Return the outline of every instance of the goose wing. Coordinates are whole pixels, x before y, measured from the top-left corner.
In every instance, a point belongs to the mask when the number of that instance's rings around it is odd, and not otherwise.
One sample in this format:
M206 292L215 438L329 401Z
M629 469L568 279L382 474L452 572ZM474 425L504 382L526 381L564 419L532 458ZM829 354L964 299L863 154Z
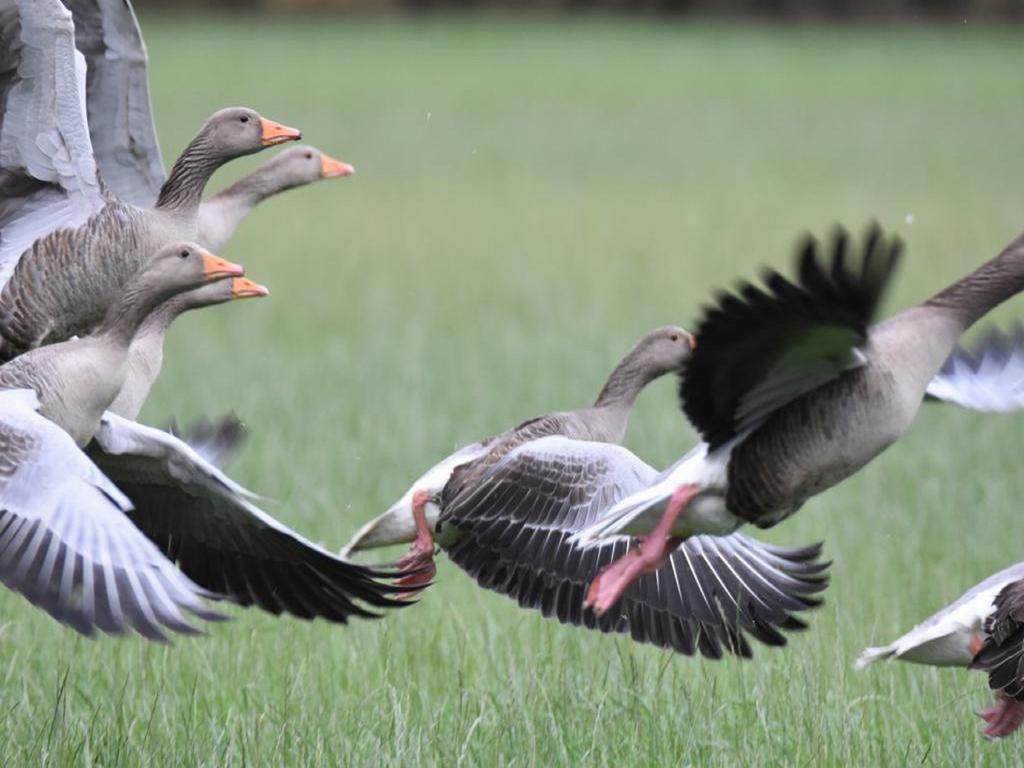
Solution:
M747 656L752 654L744 632L772 646L786 643L782 631L806 626L792 614L818 605L813 595L825 589L824 564L816 562L821 546L792 549L773 547L738 534L718 538L699 536L686 540L659 571L643 577L626 592L618 608L599 617L581 608L587 587L601 569L626 553L631 540L617 536L598 546L585 547L576 542L573 534L592 524L619 499L654 482L658 474L624 447L603 443L580 441L554 436L532 441L514 449L473 484L465 487L453 498L443 498L439 541L451 559L482 586L509 595L523 607L541 610L546 617L604 632L628 633L635 639L689 655L696 651L715 659L725 651Z
M152 113L148 79L148 55L134 10L129 0L64 0L64 4L73 14L76 47L84 55L87 66L86 96L89 130L96 160L105 183L118 198L142 207L152 207L166 176Z
M745 282L733 293L721 293L712 306L706 307L696 333L698 343L681 379L680 395L684 412L713 450L734 436L756 426L778 408L829 381L864 360L858 349L864 346L883 291L892 276L902 246L897 239L887 240L877 225L868 230L861 252L852 256L849 238L843 230L836 230L827 256L816 241L808 237L798 250L798 277L794 282L771 269L764 274L764 289Z
M1019 701L1024 701L1024 580L1017 580L1006 585L996 598L994 610L985 622L986 642L972 662L971 668L987 671L989 677L989 685L992 690L1001 691Z
M234 412L229 412L216 419L197 419L184 428L179 428L176 422L171 422L165 430L178 436L197 452L203 460L220 468L224 467L236 457L248 438L248 429Z
M252 495L202 458L183 441L163 431L147 427L106 412L89 454L132 502L131 520L187 575L210 592L245 606L255 605L275 615L284 612L306 619L318 617L345 623L350 616L371 617L379 616L364 605L381 608L405 605L389 596L399 589L379 579L390 574L343 560L281 524L254 504Z
M131 503L78 448L68 434L37 412L38 402L32 390L7 390L0 392L0 580L58 620L89 636L97 629L119 635L131 627L148 638L162 640L167 629L190 634L196 631L184 618L182 608L205 619L222 618L208 610L199 598L207 593L174 567L130 521Z
M107 201L99 180L88 129L85 100L86 67L82 55L75 50L72 14L57 0L0 0L0 126L0 284L6 281L23 252L38 238L61 227L77 226L99 211Z
M994 328L969 350L960 346L950 355L940 372L932 379L926 391L928 398L947 401L973 410L1007 412L1024 408L1024 325L1018 324L1011 334Z

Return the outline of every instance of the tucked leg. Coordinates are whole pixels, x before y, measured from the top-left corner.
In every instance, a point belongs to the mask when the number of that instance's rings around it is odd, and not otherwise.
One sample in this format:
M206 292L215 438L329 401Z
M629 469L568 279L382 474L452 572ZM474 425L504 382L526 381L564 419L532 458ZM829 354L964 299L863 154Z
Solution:
M599 617L616 604L628 587L642 575L653 572L662 566L671 552L681 543L683 539L671 537L671 532L680 513L701 490L700 486L692 484L683 484L671 496L661 519L651 532L638 538L638 545L621 558L601 571L591 584L584 602L584 607L591 607Z
M1009 696L1000 690L996 695L993 705L976 713L989 725L982 731L987 738L1000 738L1008 736L1017 730L1024 722L1024 704Z
M430 495L424 491L418 490L413 493L412 504L412 512L417 531L417 535L409 550L397 563L397 567L402 570L417 570L417 572L404 577L395 583L400 586L409 587L410 591L397 594L399 599L410 599L416 596L424 587L428 585L436 574L436 567L434 563L434 540L425 513L426 504L430 502Z

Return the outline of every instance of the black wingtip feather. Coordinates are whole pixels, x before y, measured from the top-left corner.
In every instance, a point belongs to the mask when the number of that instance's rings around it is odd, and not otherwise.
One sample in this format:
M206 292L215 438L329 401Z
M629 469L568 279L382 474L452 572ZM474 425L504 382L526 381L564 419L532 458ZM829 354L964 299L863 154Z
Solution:
M867 228L859 254L854 256L850 236L840 227L833 233L829 256L814 237L802 237L797 249L797 278L796 283L767 268L762 274L766 291L743 282L734 293L715 291L713 304L705 307L695 335L700 341L682 374L679 392L682 408L690 421L714 450L735 435L738 427L735 414L742 399L770 368L774 358L791 341L793 329L814 324L841 325L851 329L856 338L864 339L898 261L903 246L896 237L887 242L883 230L875 223Z

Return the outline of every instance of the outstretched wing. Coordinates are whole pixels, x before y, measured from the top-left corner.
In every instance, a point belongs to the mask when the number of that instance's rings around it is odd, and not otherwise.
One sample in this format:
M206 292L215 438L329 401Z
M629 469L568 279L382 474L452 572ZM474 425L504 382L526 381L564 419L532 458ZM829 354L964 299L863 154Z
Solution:
M72 16L58 0L0 0L0 135L0 286L7 280L21 255L38 238L62 227L77 226L99 211L106 202L98 177L88 130L85 100L86 69L82 56L75 49Z
M129 0L62 0L73 14L76 46L85 58L87 66L87 104L89 131L96 160L105 184L121 199L139 206L152 207L166 176L153 119L148 80L148 56L135 13Z
M79 449L68 434L37 412L38 402L30 390L0 390L0 580L58 620L89 636L97 629L118 635L130 628L151 639L163 640L165 629L191 634L196 631L182 615L183 608L205 619L223 618L207 609L199 598L207 593L176 569L128 519L132 504Z
M986 642L972 662L971 668L988 672L990 689L1001 691L1019 701L1024 701L1024 580L1018 580L1006 585L996 598L994 611L985 622Z
M926 394L929 398L951 402L972 410L1006 412L1018 410L1024 406L1024 325L1018 324L1011 334L994 328L969 350L957 347L927 387Z
M734 294L720 293L713 306L707 307L696 331L697 346L686 366L680 389L683 411L713 450L763 420L774 411L860 363L858 348L863 346L883 292L894 271L902 245L898 239L887 240L876 225L867 231L861 252L851 257L847 232L837 229L827 256L821 253L821 245L809 237L799 249L797 281L793 282L771 269L764 274L764 289L744 282Z
M393 575L341 559L278 522L253 504L251 494L203 459L183 441L167 433L141 425L107 412L89 450L91 456L132 502L131 520L186 574L210 592L246 606L255 605L274 614L286 612L305 619L320 617L343 623L351 616L378 617L362 604L377 608L400 607L406 604L389 596L399 589L380 579Z
M560 621L606 632L630 633L633 638L690 655L698 650L705 656L718 659L724 650L744 656L752 655L745 633L772 646L786 643L782 630L800 629L806 626L792 614L819 605L813 595L826 588L825 565L816 561L821 546L792 549L773 547L736 533L722 538L697 536L685 541L658 572L642 577L627 591L618 607L599 617L581 607L588 585L602 568L627 553L631 540L617 536L601 546L584 547L574 541L574 534L596 521L616 501L653 483L658 473L623 447L549 436L516 448L445 506L439 540L451 559L485 587L507 594L527 608L536 608Z

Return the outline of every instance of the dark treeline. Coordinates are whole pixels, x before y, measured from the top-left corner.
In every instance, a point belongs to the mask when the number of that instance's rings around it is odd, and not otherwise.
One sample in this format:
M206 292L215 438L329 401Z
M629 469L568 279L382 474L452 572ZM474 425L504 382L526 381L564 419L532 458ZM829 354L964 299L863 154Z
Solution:
M144 7L203 7L220 10L234 9L278 11L311 10L329 10L369 12L419 12L488 9L519 11L562 12L591 12L680 15L822 20L895 19L903 18L992 20L999 19L1024 19L1024 0L526 0L362 0L137 0L137 4Z

